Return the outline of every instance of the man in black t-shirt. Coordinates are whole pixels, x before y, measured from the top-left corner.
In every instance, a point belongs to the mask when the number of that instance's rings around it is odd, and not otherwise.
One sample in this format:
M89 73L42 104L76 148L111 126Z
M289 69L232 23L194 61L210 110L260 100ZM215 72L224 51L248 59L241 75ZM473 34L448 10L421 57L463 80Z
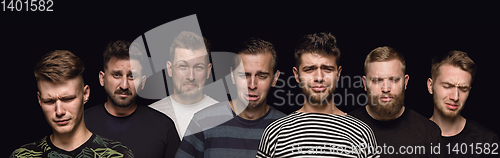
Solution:
M142 89L146 78L142 73L141 61L146 60L144 50L140 49L138 45L123 41L116 41L108 46L103 55L104 59L104 70L99 72L99 79L101 86L103 86L107 95L107 102L85 110L85 120L89 129L94 132L107 138L120 141L131 149L136 157L152 158L167 157L173 157L180 143L180 140L172 120L164 114L145 106L138 106L135 100L137 96L137 90Z
M440 59L434 59L431 71L431 77L427 81L428 92L433 95L434 107L433 116L429 119L436 123L441 128L442 134L441 153L448 157L499 157L498 145L499 141L497 134L492 131L469 119L465 119L460 113L468 97L475 74L476 70L476 65L468 56L465 52L457 51L451 51Z
M134 157L130 149L129 149L119 142L107 139L93 133L86 128L84 117L84 104L88 101L90 94L90 87L84 84L82 75L85 68L83 63L79 58L69 51L61 50L56 50L45 54L35 67L34 72L37 83L38 90L37 94L39 103L42 110L48 123L51 127L53 132L50 136L46 136L38 141L24 145L17 149L11 154L10 158L41 157L102 157L100 156L130 158Z
M391 48L386 46L376 48L369 53L365 60L365 76L362 78L365 89L368 95L368 103L365 107L359 108L349 113L351 115L363 121L371 127L377 140L378 147L376 147L376 151L381 154L381 157L440 157L431 153L431 147L440 143L440 131L438 126L416 112L404 106L404 96L409 77L405 72L405 61L402 55Z

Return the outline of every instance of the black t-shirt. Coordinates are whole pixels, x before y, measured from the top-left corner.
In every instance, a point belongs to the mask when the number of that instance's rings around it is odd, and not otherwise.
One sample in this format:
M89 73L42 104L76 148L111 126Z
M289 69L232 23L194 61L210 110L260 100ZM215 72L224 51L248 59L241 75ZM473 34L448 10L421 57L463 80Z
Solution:
M440 153L446 156L444 157L462 157L466 158L495 157L500 157L499 140L497 134L474 121L467 118L464 129L458 134L454 136L448 137L442 137L441 149Z
M117 117L112 115L105 109L104 104L101 104L86 110L84 116L87 128L91 131L102 136L110 139L119 141L131 149L135 157L142 158L174 157L180 143L180 141L173 121L167 116L157 111L145 106L138 106L137 108L132 114L125 117Z
M371 127L375 135L377 142L377 146L376 151L380 153L382 157L442 157L442 155L438 155L431 153L432 146L437 146L441 141L441 129L433 122L414 111L406 107L402 115L398 119L387 121L379 121L372 118L367 112L365 107L362 107L350 112L349 114L363 121Z
M10 158L27 157L36 157L51 158L58 157L56 158L91 157L109 157L132 158L134 157L130 149L125 146L119 142L107 139L93 133L93 135L83 144L77 148L72 151L67 151L59 148L54 145L53 144L48 136L46 136L40 140L35 142L24 145L20 148L16 150L11 154Z

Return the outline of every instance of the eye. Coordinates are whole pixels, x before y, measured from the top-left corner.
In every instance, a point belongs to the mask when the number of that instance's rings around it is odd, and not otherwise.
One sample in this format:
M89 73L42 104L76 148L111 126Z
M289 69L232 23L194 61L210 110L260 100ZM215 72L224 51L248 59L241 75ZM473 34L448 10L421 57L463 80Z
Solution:
M121 76L121 75L117 73L112 74L112 76L116 78L122 77Z
M459 88L462 92L466 92L470 90L470 87L461 87Z
M134 79L134 75L129 75L128 78L130 79Z
M52 104L56 101L54 100L44 100L46 101L42 101L42 103L47 104Z
M268 77L268 75L259 75L258 77L261 79L267 79Z
M443 84L443 88L447 89L452 88L455 86L448 84Z

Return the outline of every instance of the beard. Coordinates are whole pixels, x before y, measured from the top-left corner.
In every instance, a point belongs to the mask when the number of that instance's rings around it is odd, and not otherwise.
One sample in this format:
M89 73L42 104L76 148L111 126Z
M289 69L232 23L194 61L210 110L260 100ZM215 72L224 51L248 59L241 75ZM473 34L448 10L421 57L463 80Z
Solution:
M328 87L325 91L325 93L314 93L312 89L306 85L301 87L302 91L303 92L305 96L305 100L306 100L312 105L323 105L324 103L329 104L333 104L333 100L334 96L333 94L335 91L335 87L333 86Z
M133 93L129 90L125 90L119 89L112 94L117 94L112 96L108 93L107 92L108 96L113 104L119 107L127 107L131 105L133 103L135 103L135 101L137 94L131 94ZM130 95L129 97L125 98L123 98L116 95L119 94L125 94Z
M174 88L177 95L182 98L188 99L195 98L197 96L202 95L202 89L199 85L199 84L194 83L190 82L185 82L178 85L177 84ZM186 84L192 84L196 85L195 87L191 88L184 87L182 86Z
M459 105L459 107L454 111L450 111L452 110L447 109L446 105L439 103L442 103L440 99L435 95L433 95L433 100L435 108L438 109L439 113L440 113L444 116L448 118L455 118L460 115L461 112L464 107L464 105Z
M368 95L367 99L368 103L368 106L370 106L371 110L379 116L383 117L392 118L400 114L400 112L404 105L404 99L405 95L404 90L401 92L397 94L385 94L379 95L371 94L371 90L368 90ZM381 103L380 99L382 96L386 96L394 98L390 101Z

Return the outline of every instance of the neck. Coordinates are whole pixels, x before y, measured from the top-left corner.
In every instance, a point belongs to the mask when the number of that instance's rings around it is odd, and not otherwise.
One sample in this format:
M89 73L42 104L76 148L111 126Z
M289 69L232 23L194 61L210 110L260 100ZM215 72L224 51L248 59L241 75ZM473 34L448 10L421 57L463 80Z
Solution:
M123 117L128 116L133 113L136 109L137 108L137 104L136 103L132 103L132 104L126 107L122 107L115 105L108 99L108 101L104 104L106 110L112 115L118 117Z
M398 118L403 114L405 110L405 106L402 106L402 107L397 114L390 116L383 115L379 115L377 112L373 112L371 108L371 105L366 105L365 107L368 114L374 119L380 121L387 121L394 120Z
M348 115L336 107L333 103L333 98L331 102L324 103L322 104L317 104L313 105L306 100L306 101L301 109L297 110L297 112L310 113L321 113L325 114L344 115Z
M239 116L245 119L250 120L255 120L263 116L267 113L270 108L270 106L264 102L266 102L264 99L263 104L262 104L255 107L244 106L239 99L237 99L229 102L232 110Z
M466 119L463 116L459 115L453 118L447 117L445 116L436 109L434 109L434 111L433 116L429 119L435 122L440 128L442 133L442 136L448 137L456 135L460 133L464 128L466 123Z
M178 103L186 105L197 103L204 99L205 95L203 94L198 95L194 96L183 95L181 94L176 94L174 91L174 95L172 95L171 99L172 99Z
M86 128L84 124L83 123L83 127L74 127L78 129L69 133L64 133L62 134L55 131L53 131L53 133L50 137L51 142L57 147L66 151L72 151L79 147L83 144L92 136L92 132L91 132Z

